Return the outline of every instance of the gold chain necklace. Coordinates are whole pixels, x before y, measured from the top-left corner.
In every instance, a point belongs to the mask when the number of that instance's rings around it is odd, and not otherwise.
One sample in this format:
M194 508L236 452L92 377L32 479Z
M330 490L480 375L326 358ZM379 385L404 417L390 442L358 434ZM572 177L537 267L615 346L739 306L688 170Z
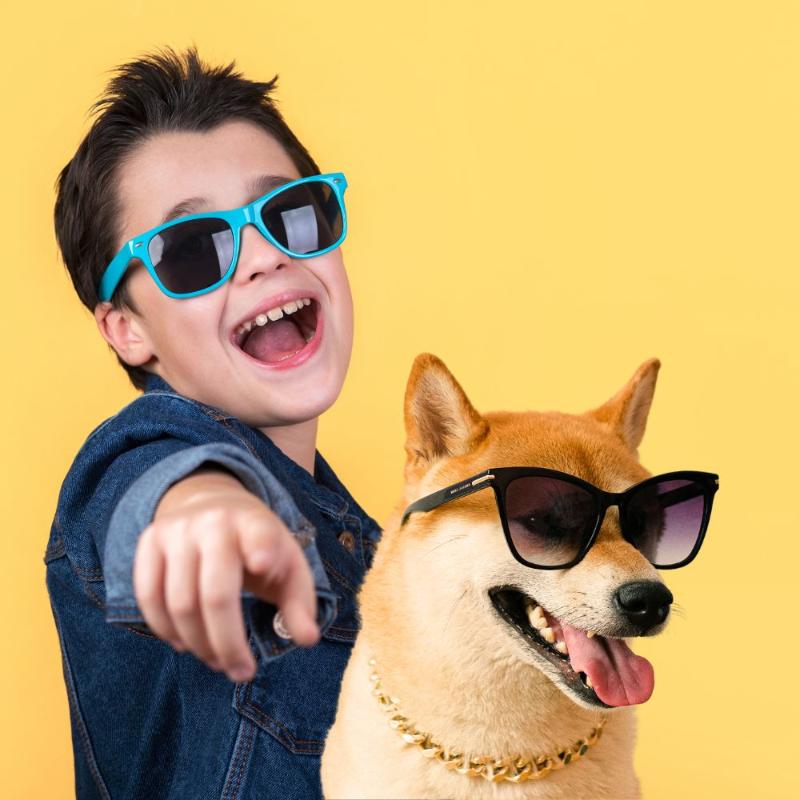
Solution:
M543 778L552 771L565 767L581 758L600 738L607 715L601 715L597 724L587 736L576 741L573 745L565 747L554 754L524 758L518 755L501 758L486 756L477 757L466 755L462 752L443 747L433 739L431 734L419 731L399 709L399 699L388 695L381 688L380 677L375 670L376 660L370 657L368 663L371 668L370 681L374 684L371 692L379 701L383 710L391 714L388 724L400 734L404 741L420 748L425 756L440 762L455 772L473 777L479 777L492 782L506 781L516 783Z

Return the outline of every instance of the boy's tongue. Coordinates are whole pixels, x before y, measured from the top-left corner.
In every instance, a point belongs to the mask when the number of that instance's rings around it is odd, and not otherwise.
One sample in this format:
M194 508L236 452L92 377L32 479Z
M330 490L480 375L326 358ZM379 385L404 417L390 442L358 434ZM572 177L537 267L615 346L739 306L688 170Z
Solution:
M634 654L623 640L603 637L598 635L590 639L585 632L559 620L565 642L568 649L570 664L575 672L583 671L588 675L599 698L609 706L619 706L643 703L651 696L654 686L654 672L649 660Z
M290 357L300 350L306 345L306 341L295 322L285 317L278 320L269 322L265 325L254 329L248 336L242 348L251 356L261 361L271 363L278 362Z

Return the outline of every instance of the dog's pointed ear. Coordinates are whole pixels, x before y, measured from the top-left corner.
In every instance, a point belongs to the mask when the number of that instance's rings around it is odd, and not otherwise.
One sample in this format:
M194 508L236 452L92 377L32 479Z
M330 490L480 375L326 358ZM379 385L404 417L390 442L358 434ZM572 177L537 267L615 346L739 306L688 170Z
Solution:
M488 424L474 408L461 387L442 361L432 354L424 353L417 356L412 367L405 394L406 460L406 479L417 477L436 460L443 457L462 455L471 451L488 434Z
M660 360L652 358L642 364L627 384L617 394L604 404L588 413L594 419L609 426L623 441L629 449L636 453L644 434L648 416L651 406L660 365Z

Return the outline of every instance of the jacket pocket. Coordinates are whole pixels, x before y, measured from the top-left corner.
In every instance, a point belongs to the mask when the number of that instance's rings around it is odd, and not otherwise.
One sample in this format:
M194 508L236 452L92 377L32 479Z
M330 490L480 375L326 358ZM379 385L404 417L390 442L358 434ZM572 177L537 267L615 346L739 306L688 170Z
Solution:
M326 636L311 648L297 647L268 662L259 659L256 676L249 683L236 685L232 706L241 714L252 721L276 739L292 753L314 755L322 754L325 737L334 720L344 670L352 650L352 643L331 640Z

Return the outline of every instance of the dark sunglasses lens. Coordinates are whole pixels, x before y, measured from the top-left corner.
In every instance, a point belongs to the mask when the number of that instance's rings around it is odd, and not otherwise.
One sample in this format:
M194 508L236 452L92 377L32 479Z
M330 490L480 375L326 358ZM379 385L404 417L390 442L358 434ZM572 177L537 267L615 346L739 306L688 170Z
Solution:
M648 484L632 495L625 508L623 527L626 537L655 566L671 566L681 563L690 555L702 531L706 505L706 493L702 484L690 479L675 479Z
M516 479L508 484L505 495L506 516L511 540L519 555L531 564L548 567L555 567L567 564L576 558L595 526L599 509L594 496L582 487L562 479L540 476L530 476Z
M230 226L222 219L202 218L177 224L162 231L151 239L148 245L148 252L158 277L167 289L178 294L188 294L208 287L219 281L231 265L234 247L234 238Z
M299 255L307 255L327 249L336 243L341 236L343 225L342 210L335 192L326 182L312 181L288 188L271 198L262 208L261 215L265 226L280 244L288 250Z

